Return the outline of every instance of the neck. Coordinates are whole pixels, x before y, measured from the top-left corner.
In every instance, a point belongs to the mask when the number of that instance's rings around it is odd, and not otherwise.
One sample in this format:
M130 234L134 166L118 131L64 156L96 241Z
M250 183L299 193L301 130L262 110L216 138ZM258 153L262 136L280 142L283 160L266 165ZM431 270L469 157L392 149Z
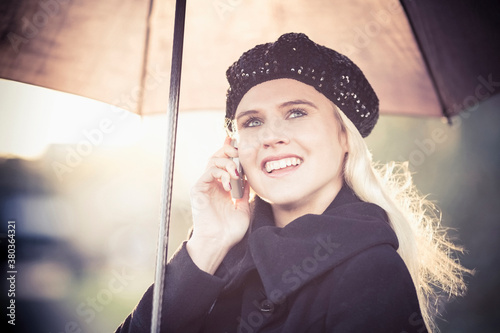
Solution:
M276 227L284 227L294 220L307 214L315 214L319 215L322 214L335 198L339 192L342 186L341 182L339 186L335 186L330 193L318 197L314 200L302 201L283 205L273 204L271 206Z

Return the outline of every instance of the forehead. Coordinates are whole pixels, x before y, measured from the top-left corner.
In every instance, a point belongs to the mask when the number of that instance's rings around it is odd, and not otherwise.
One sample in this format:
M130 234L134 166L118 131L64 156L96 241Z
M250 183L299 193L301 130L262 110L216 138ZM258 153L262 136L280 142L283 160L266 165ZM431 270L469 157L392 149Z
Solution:
M267 81L259 84L251 88L242 98L236 110L235 115L237 117L239 113L250 110L258 110L262 108L273 107L295 100L305 100L313 103L319 107L325 105L332 105L333 103L313 87L296 80L286 78Z

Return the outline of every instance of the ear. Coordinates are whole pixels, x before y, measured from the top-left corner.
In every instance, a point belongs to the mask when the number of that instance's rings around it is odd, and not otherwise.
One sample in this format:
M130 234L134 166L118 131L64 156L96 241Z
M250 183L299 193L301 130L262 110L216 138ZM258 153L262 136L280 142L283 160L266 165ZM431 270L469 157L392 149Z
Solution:
M342 112L334 103L330 101L337 122L338 138L340 146L345 154L346 153L348 152L348 142L347 129L341 116Z
M344 153L347 153L348 151L348 142L347 133L345 129L341 127L339 130L339 142L342 149Z

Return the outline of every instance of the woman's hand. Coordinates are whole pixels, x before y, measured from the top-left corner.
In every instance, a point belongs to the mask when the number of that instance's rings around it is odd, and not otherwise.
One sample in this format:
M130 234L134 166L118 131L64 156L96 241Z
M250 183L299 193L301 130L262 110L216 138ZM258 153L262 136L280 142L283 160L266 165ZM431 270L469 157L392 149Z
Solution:
M250 220L249 197L249 187L246 183L243 198L235 200L231 198L230 189L231 191L230 178L239 179L236 169L236 164L230 159L238 156L238 150L230 145L230 138L226 138L224 146L211 157L204 173L191 190L191 202L193 214L194 231L187 245L187 249L194 263L201 269L209 273L213 274L229 250L243 238L249 226Z

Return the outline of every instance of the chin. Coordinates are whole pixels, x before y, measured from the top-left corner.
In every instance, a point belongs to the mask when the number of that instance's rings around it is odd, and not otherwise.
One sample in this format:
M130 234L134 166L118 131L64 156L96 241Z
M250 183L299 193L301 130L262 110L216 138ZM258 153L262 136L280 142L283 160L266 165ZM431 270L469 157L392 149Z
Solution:
M263 188L254 188L255 193L265 201L269 203L273 206L278 206L282 209L287 210L294 210L298 209L306 213L318 213L317 208L325 209L335 197L342 186L343 181L340 179L331 180L325 184L307 184L310 186L303 186L306 184L297 182L290 184L285 184L270 186L263 186Z
M305 190L294 189L288 188L290 189L285 189L279 190L275 188L273 191L264 191L260 193L256 192L257 195L262 199L272 205L281 206L287 208L292 208L304 203L305 198L303 194Z

